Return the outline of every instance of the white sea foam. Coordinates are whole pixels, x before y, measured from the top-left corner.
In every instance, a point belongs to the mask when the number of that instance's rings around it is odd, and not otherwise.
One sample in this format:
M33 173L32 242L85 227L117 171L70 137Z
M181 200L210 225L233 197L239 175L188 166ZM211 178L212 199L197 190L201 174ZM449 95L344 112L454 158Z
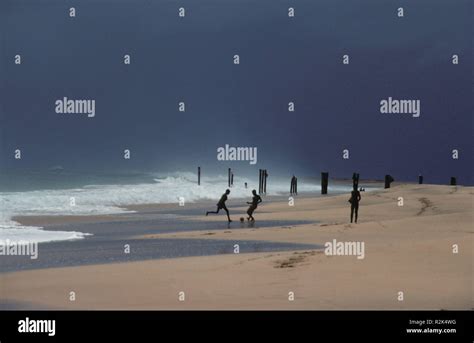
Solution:
M171 176L155 179L155 183L132 184L126 185L92 185L74 189L29 191L21 192L0 192L0 239L17 240L21 239L41 242L84 238L85 234L80 232L50 231L44 230L40 227L23 226L11 220L14 216L23 215L84 215L121 213L130 212L120 206L136 204L161 203L178 203L179 197L184 197L185 202L194 202L205 199L217 201L227 187L227 176L221 176L210 178L202 178L200 187L196 183L197 178L195 174L189 173L178 173ZM231 190L230 200L241 198L250 198L252 189L258 189L258 181L238 177ZM289 193L289 182L274 180L268 178L268 195L284 195ZM298 182L298 192L320 192L320 186L316 184ZM349 191L349 187L341 186L330 187L330 192ZM71 207L71 198L74 198L75 205ZM244 182L248 182L248 190L244 186Z
M14 225L9 228L1 227L0 230L0 241L4 241L8 240L12 242L20 242L37 243L57 241L82 239L90 234L80 232L72 231L50 231L44 230L40 227L23 226L19 225Z

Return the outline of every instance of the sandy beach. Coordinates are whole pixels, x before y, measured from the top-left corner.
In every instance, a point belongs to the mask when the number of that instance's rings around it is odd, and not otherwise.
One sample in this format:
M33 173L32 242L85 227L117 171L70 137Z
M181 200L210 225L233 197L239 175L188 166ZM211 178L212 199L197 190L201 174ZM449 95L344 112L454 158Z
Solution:
M200 206L193 205L196 210L182 220L200 224L192 230L155 230L152 225L134 235L123 234L128 241L162 242L171 240L228 242L226 253L172 258L144 258L138 261L123 261L63 267L55 267L0 273L0 291L3 303L15 308L82 309L304 309L308 310L337 309L473 309L473 187L395 184L391 189L362 193L358 224L349 224L348 195L297 198L293 207L284 200L265 202L256 210L254 226L237 221L245 213L246 207L231 207L231 215L235 221L230 226L224 225L224 215L206 217L200 213ZM94 229L100 232L100 222L123 223L120 216L79 217L68 218L16 218L31 224L73 224L81 228L86 223L97 223ZM365 246L364 259L355 256L327 256L321 246L334 240L341 242L363 242ZM291 246L270 251L233 253L232 247L239 242L269 242L310 246L292 250ZM148 204L134 207L135 217L148 216L152 224L155 209L169 214L170 206ZM453 245L457 245L459 251L453 254ZM75 293L75 301L70 300L71 291ZM399 197L403 197L403 206L399 206Z

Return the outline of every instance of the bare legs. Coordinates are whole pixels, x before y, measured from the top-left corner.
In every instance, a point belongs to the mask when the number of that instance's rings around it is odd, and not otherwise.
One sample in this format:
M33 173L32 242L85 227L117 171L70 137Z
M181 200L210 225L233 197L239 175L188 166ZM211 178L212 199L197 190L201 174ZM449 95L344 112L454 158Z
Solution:
M354 214L355 212L355 223L357 223L358 217L358 210L359 206L357 205L352 205L351 208L351 212L350 219L352 224L353 220Z
M217 207L217 210L215 211L208 211L206 212L206 216L211 213L212 214L218 214L221 209L224 209L226 213L228 218L228 222L232 222L231 218L230 220L230 215L228 210L226 206L222 207Z

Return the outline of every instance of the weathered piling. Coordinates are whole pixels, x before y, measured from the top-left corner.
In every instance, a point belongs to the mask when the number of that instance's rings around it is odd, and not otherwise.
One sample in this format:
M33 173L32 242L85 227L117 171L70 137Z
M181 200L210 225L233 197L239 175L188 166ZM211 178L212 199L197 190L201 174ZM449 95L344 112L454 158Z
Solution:
M456 177L451 177L450 181L450 185L453 186L457 185Z
M293 175L290 182L290 195L296 195L297 191L297 178Z
M359 173L355 173L354 171L352 178L353 182L353 188L356 189L358 188L359 181L359 177L360 177Z
M328 172L321 172L321 194L327 194L328 192Z
M228 168L228 186L230 189L231 185L231 168Z
M199 165L198 170L198 185L200 185L201 173L201 168Z
M263 180L263 194L266 194L267 186L267 180L268 174L266 169L264 169Z
M418 182L419 184L423 184L423 176L420 174L418 177Z
M390 184L394 181L394 179L391 175L387 174L386 176L385 174L385 187L383 188L387 189L390 188Z

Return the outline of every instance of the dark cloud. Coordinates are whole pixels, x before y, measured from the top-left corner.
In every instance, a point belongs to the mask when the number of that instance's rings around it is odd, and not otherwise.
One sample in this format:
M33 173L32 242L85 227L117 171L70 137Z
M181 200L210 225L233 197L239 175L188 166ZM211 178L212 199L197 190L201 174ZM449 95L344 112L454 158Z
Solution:
M182 1L178 3L171 1L31 1L5 0L0 3L0 26L2 34L0 79L2 165L6 168L45 168L60 164L66 169L123 169L169 171L205 165L219 173L227 168L216 161L216 148L227 143L236 146L257 146L259 163L256 167L234 164L243 169L253 170L263 166L281 173L297 172L306 175L318 175L321 170L329 170L331 175L346 176L357 170L364 177L380 177L389 172L400 180L415 180L419 172L426 174L426 181L446 183L451 175L458 176L460 183L472 183L472 84L471 16L469 1L317 1ZM421 100L421 118L379 114L379 100L389 97ZM65 96L76 99L96 99L96 117L55 114L54 101ZM22 148L24 159L19 163L11 158L16 147ZM126 148L132 149L132 160L124 163L121 152ZM121 60L126 52L131 54L132 64L126 67ZM71 5L77 9L77 18L69 18L66 13ZM396 18L395 13L399 6L405 7L405 18ZM286 111L288 101L296 101L296 113ZM451 65L451 54L460 54L460 65ZM186 101L186 113L177 112L177 102ZM296 9L296 19L286 17L289 5ZM460 149L460 160L452 161L450 151ZM341 65L341 55L350 54L350 65ZM22 66L13 64L14 54L22 54ZM343 148L350 149L350 161L342 161ZM186 18L177 18L180 5L186 8ZM240 54L241 65L232 65L233 54Z

